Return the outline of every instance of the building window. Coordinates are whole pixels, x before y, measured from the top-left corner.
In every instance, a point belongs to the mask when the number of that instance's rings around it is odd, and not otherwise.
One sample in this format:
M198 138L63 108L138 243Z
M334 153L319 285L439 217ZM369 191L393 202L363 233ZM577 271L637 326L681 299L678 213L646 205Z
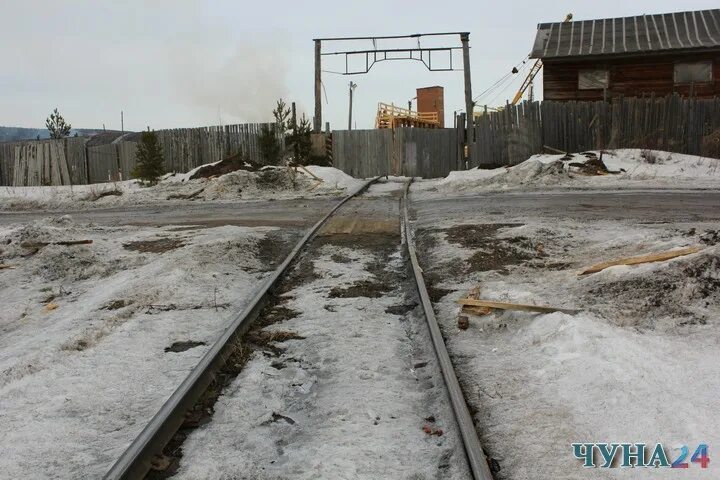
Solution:
M604 89L608 88L609 82L609 74L607 70L581 70L578 75L578 90L589 90Z
M713 81L712 68L712 61L702 61L704 62L682 63L677 63L674 67L674 84L704 83Z

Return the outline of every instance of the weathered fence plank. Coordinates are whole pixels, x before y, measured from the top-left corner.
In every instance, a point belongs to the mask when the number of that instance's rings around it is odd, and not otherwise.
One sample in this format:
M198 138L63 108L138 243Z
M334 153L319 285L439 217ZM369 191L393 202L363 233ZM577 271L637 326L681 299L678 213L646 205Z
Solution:
M420 176L428 178L445 176L451 171L457 168L458 148L457 133L455 129L396 128L388 129L333 131L333 159L335 167L355 177L369 177L377 175L389 175Z
M570 152L608 148L645 148L658 149L687 154L720 157L720 99L702 99L681 97L677 95L660 98L652 96L646 97L627 98L617 97L610 103L602 101L590 102L541 102L527 103L517 106L507 106L502 112L487 112L476 120L475 133L478 143L472 150L473 154L470 165L486 168L515 165L527 159L530 155L541 152L543 145Z

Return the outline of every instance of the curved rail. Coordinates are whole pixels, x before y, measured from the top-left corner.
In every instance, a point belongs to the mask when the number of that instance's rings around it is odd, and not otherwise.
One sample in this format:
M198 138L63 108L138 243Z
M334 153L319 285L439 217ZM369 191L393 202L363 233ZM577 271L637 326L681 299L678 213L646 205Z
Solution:
M473 421L466 404L450 358L440 330L437 321L417 257L411 230L407 206L408 202L408 194L412 179L406 184L403 199L403 218L405 238L409 256L418 292L428 325L432 342L449 395L452 407L460 430L464 448L474 480L492 480L492 475L489 468L486 457L480 444Z
M286 258L275 270L253 297L243 311L237 316L155 415L104 476L106 480L135 479L142 478L150 469L152 459L156 454L160 454L165 446L183 423L185 414L191 408L213 380L215 374L225 363L231 352L233 340L246 332L266 303L268 296L307 243L327 220L345 203L365 190L381 177L375 177L364 184L337 204L320 220L311 227Z

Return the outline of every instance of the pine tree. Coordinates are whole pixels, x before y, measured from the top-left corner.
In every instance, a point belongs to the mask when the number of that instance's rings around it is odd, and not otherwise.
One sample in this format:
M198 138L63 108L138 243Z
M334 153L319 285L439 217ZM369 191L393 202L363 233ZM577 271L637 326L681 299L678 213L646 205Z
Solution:
M294 153L294 162L299 165L307 165L310 159L312 146L310 134L312 130L309 119L308 120L303 112L301 120L295 126L288 139Z
M291 113L291 109L287 105L285 101L281 97L277 102L276 107L272 112L275 119L276 129L284 135L287 131L291 129L291 123L289 118Z
M65 121L61 114L59 113L56 107L53 112L46 120L46 126L50 133L50 138L55 139L60 139L64 138L68 136L71 130L71 124L65 122Z
M264 165L277 165L280 163L281 151L281 146L276 133L276 124L263 124L258 139L260 152Z
M147 130L149 131L142 132L140 142L137 149L136 156L137 162L132 172L132 176L138 179L143 183L147 183L151 185L157 184L161 176L165 173L164 164L161 147L156 132Z

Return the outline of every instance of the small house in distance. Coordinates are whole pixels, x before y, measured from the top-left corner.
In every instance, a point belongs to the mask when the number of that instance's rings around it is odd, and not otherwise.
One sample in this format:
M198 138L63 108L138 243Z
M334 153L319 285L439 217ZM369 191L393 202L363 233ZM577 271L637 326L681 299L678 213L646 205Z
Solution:
M720 9L645 15L630 17L539 24L531 56L543 61L543 96L545 100L563 101L568 100L603 100L621 95L630 97L654 94L660 96L676 93L684 96L691 95L703 98L720 95Z

